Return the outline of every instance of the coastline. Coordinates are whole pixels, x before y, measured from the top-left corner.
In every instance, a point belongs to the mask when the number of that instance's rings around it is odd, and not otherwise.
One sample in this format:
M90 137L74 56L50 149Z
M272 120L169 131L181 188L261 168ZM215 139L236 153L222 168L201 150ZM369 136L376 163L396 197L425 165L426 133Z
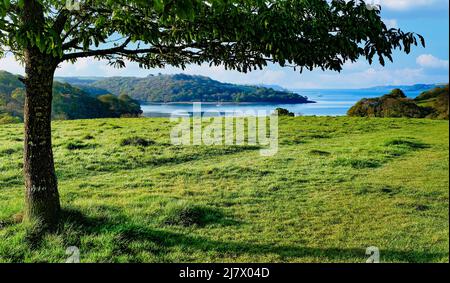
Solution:
M191 102L187 101L183 102L153 102L139 101L140 105L190 105L196 103L201 103L205 105L278 105L283 104L287 105L302 104L312 104L319 103L316 101L309 101L309 100L306 102L218 102L203 102L199 101L195 102Z

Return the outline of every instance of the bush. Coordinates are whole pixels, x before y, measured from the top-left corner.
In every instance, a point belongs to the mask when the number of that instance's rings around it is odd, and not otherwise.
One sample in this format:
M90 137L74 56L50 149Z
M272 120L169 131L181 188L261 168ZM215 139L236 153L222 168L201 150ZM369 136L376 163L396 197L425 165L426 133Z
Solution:
M424 92L422 94L415 98L415 100L419 105L431 107L434 111L426 118L442 119L449 120L449 87L447 84L446 86L434 88L434 89Z
M397 89L392 90L391 93L388 94L382 97L386 98L406 98L406 96L402 90L397 88Z
M280 116L284 116L291 117L295 117L295 114L286 109L282 108L278 108L274 111L279 114L277 115Z
M416 104L414 100L407 98L401 90L395 89L390 93L379 98L363 99L349 109L347 113L349 116L364 117L386 117L399 118L403 117L410 118L424 118L431 114L434 110L428 107L422 107Z
M423 118L444 119L448 120L449 114L449 96L448 85L440 88L439 87L429 91L425 91L413 100L406 97L404 93L399 89L394 89L391 93L378 98L364 99L361 100L350 109L347 114L350 116L365 117L391 117L396 118L400 117L415 118Z

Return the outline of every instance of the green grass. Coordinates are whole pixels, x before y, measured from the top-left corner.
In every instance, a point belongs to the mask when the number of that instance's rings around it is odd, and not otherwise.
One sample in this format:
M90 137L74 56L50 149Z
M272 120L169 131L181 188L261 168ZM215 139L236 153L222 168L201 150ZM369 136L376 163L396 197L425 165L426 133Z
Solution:
M449 262L449 136L448 121L404 119L326 118L300 117L280 119L280 150L275 157L260 157L259 147L241 146L171 146L169 133L172 125L168 119L113 119L54 122L54 151L63 209L62 227L58 233L42 235L38 226L20 223L23 208L22 149L22 124L0 125L0 262L64 262L68 256L64 253L68 246L78 246L82 262L366 262L365 249L370 246L379 246L382 262Z

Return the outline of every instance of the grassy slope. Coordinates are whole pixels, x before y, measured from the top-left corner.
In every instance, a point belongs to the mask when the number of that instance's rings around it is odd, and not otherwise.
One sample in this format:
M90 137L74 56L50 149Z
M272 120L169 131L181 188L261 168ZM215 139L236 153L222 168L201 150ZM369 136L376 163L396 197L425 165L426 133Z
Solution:
M448 121L395 119L329 118L282 118L280 128L280 153L272 158L260 157L257 149L245 147L173 147L168 145L170 125L167 119L115 119L54 122L55 156L65 217L65 231L38 240L33 237L33 230L11 220L22 209L21 148L22 125L0 125L0 261L35 261L64 262L66 247L75 245L81 249L81 261L88 262L337 262L365 262L365 247L376 246L381 249L381 260L387 262L449 262L449 174ZM170 219L180 217L180 207L196 209L207 216L194 226L172 225ZM153 140L157 143L146 148L120 145L122 138L138 135Z

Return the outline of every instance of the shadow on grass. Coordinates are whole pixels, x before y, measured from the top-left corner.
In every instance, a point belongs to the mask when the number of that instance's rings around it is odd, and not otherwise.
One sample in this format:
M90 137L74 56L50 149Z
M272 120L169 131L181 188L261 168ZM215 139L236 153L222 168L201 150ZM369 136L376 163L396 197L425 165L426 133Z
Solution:
M238 242L227 242L211 240L200 237L193 236L161 230L153 230L138 226L134 227L130 226L121 233L128 242L145 240L155 242L166 248L175 247L180 247L184 250L200 250L206 253L213 251L221 254L244 255L262 255L275 254L279 256L281 261L285 261L295 258L321 258L328 261L353 261L360 258L362 263L368 258L365 254L365 248L357 249L323 248L315 248L284 245L280 246L269 244L261 244ZM441 260L446 254L410 251L380 250L388 260L392 260L404 262L431 262Z
M102 227L113 223L108 217L104 216L99 216L93 217L84 215L81 211L73 209L64 209L62 212L60 225L59 230L62 231L66 225L69 225L80 228L87 232L92 232L97 227Z
M228 226L233 225L238 223L228 217L220 210L216 208L207 206L194 204L186 202L178 201L179 202L170 203L166 206L162 213L162 220L160 224L170 226L176 226L191 227L189 226L203 227L209 225L213 225Z
M326 261L337 262L350 262L359 261L363 263L367 258L364 246L360 249L338 248L316 248L288 245L281 245L211 240L207 238L185 233L171 231L167 229L138 225L128 222L126 218L122 216L118 217L113 221L105 217L88 217L75 210L70 210L65 212L64 222L78 228L80 236L93 236L100 235L106 231L114 233L111 257L125 256L132 262L139 262L139 256L143 253L150 253L163 258L174 248L183 250L187 255L200 251L206 254L216 253L225 257L230 256L234 257L241 256L258 255L262 256L271 255L277 255L280 261L299 261L303 258L313 258ZM449 255L445 253L439 253L415 251L385 250L381 248L381 261L414 262L433 262L440 261Z
M403 147L408 149L412 151L413 150L426 149L431 147L430 145L417 140L413 138L395 138L397 139L392 139L388 141L386 141L384 145L387 146L394 146Z
M73 170L74 164L60 164L59 169L57 172L58 180L62 181L69 180L83 176L93 176L99 173L116 172L122 170L131 170L149 168L153 168L170 165L176 165L203 160L246 152L256 151L262 148L258 146L236 146L214 147L198 147L198 151L194 146L191 151L182 152L187 148L174 146L166 147L172 151L170 155L165 155L162 150L157 152L157 155L151 154L144 151L141 156L133 156L125 154L123 158L111 158L110 152L104 153L97 153L95 160L85 160L81 156L82 168L77 162L77 170ZM22 178L18 174L16 178Z

